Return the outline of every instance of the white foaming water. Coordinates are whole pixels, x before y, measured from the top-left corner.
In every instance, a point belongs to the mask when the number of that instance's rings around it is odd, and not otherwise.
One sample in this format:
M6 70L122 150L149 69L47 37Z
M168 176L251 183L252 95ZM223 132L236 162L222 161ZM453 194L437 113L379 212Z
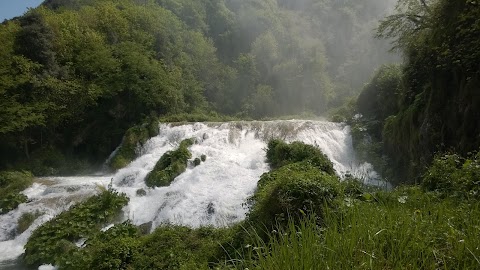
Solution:
M341 124L318 121L293 121L243 122L174 125L161 124L159 135L149 140L139 151L140 157L113 175L102 176L58 177L40 180L23 193L30 199L28 203L21 204L16 210L0 216L0 262L14 259L24 252L23 247L34 229L77 202L95 194L98 190L97 185L106 186L111 182L115 189L130 196L130 203L124 208L125 218L138 225L151 222L152 229L164 223L176 224L197 227L208 225L219 226L226 226L244 219L248 210L245 204L247 198L253 194L260 176L269 169L265 161L265 151L268 140L272 138L279 138L289 142L298 140L310 144L316 145L331 159L338 174L352 173L378 186L378 177L369 164L359 164L355 161L349 127ZM189 148L192 153L192 160L204 154L208 158L197 167L190 164L185 172L176 178L169 187L147 188L144 182L146 176L165 152L175 149L182 140L193 137L196 143ZM38 212L40 216L29 229L20 234L16 233L18 220L22 214L27 212L32 213ZM146 196L137 196L138 189L146 190Z

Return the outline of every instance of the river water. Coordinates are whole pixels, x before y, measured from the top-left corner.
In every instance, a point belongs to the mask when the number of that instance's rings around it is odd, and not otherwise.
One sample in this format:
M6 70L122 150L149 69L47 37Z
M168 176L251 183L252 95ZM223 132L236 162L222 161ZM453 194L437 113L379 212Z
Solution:
M299 141L318 146L331 160L339 176L350 173L373 185L382 185L369 163L360 163L356 161L351 139L350 128L346 125L322 121L309 121L291 120L289 121L247 122L172 124L160 124L159 134L137 149L139 157L127 166L113 174L104 174L69 177L53 177L37 179L33 185L23 192L29 199L27 203L22 204L15 210L0 216L0 269L9 269L18 263L14 262L24 251L23 247L34 229L76 203L99 192L100 188L110 185L115 189L130 196L130 202L123 210L125 219L129 219L136 225L152 222L152 230L163 223L169 223L197 227L209 225L220 227L229 225L243 220L248 210L245 205L246 199L251 196L261 175L270 169L265 161L265 151L268 140L272 138L279 138L288 141ZM167 151L175 149L182 140L187 138L193 138L197 141L190 149L193 159L206 154L207 160L196 167L190 164L185 172L176 178L170 186L152 189L145 186L144 178L154 167L159 158ZM27 212L39 215L31 227L22 233L17 233L18 220L22 214ZM146 195L142 196L136 195L139 189L145 190Z

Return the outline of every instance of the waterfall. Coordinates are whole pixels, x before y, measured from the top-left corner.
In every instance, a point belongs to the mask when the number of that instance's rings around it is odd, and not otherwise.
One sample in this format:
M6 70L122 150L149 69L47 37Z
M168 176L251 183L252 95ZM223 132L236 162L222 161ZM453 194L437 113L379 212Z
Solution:
M99 187L111 184L113 188L128 195L131 201L124 209L124 220L129 219L136 225L152 222L152 229L166 223L197 227L209 225L218 226L226 226L244 220L248 210L245 204L247 198L254 193L257 182L262 174L270 170L265 160L265 151L269 138L279 138L288 142L299 141L318 146L332 161L339 177L349 173L359 177L370 184L379 185L378 177L368 163L359 164L355 159L349 127L343 124L320 121L307 121L291 120L289 121L206 123L184 124L160 124L159 135L147 141L139 151L139 157L124 168L112 175L69 177L54 177L38 179L35 184L23 192L28 198L28 202L20 205L16 210L0 216L0 268L2 261L13 260L23 253L23 248L33 230L59 213L67 209L73 204L97 193ZM182 140L187 138L194 138L196 142L190 149L193 159L206 154L206 161L197 166L190 164L185 172L176 178L169 187L147 188L143 180L165 152L175 149ZM16 233L17 222L22 213L39 213L40 217L23 233ZM139 189L144 189L145 194L141 196L137 195Z

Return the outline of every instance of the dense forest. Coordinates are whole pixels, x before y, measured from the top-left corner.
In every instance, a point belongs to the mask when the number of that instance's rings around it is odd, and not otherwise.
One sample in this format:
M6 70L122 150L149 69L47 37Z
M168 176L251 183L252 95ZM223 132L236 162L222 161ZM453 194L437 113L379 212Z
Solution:
M392 1L350 1L310 0L300 1L220 0L198 1L176 0L125 0L119 1L61 0L49 0L22 16L2 23L0 30L2 49L0 53L0 153L0 168L25 168L39 175L65 173L82 169L87 161L96 163L104 161L120 142L126 130L134 125L159 116L183 114L212 115L217 114L256 119L284 115L320 115L337 106L359 91L374 69L382 63L395 60L395 55L387 53L388 43L372 39L377 22L393 5Z

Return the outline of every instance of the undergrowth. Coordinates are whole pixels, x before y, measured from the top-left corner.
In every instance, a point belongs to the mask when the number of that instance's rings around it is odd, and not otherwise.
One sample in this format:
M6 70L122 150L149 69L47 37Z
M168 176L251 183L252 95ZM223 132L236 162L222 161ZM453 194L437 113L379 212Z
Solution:
M299 221L290 219L287 227L280 227L270 233L267 242L259 235L251 246L247 246L242 252L243 256L236 265L237 269L409 269L480 269L480 237L480 203L476 201L459 202L453 199L443 199L432 193L425 193L418 187L403 187L390 192L374 193L372 201L365 201L349 198L344 199L342 212L326 209L323 219L324 225L319 227L316 217L306 216Z
M29 187L33 182L33 175L28 172L4 171L0 173L0 214L3 214L17 208L19 204L23 203L27 201L27 197L20 192Z
M62 256L67 253L78 248L74 243L84 238L88 238L97 232L103 226L117 217L122 207L127 204L128 199L124 194L120 194L112 190L105 190L101 194L91 197L84 202L73 206L67 211L60 214L53 219L45 223L33 232L26 245L24 257L25 261L28 265L37 266L43 264L57 264Z

